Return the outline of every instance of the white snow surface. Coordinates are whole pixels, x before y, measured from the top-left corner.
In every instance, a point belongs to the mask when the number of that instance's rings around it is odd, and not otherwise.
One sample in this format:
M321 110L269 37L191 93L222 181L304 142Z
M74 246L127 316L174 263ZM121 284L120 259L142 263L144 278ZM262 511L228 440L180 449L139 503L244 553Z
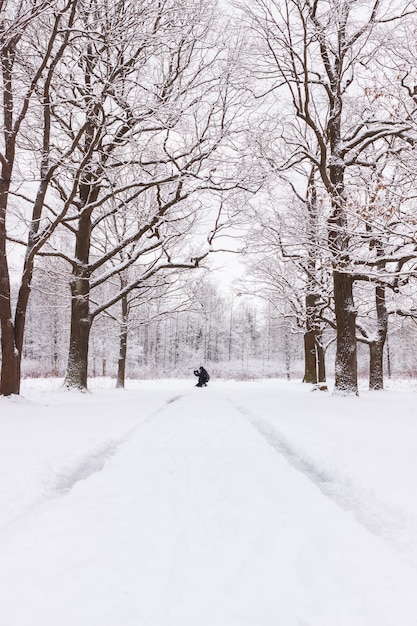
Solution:
M362 392L360 398L345 398L317 391L306 385L273 380L256 382L210 381L208 388L196 388L191 380L129 382L126 390L115 390L104 384L84 394L60 390L58 381L25 381L21 397L0 398L0 622L2 626L417 626L417 394L411 391Z

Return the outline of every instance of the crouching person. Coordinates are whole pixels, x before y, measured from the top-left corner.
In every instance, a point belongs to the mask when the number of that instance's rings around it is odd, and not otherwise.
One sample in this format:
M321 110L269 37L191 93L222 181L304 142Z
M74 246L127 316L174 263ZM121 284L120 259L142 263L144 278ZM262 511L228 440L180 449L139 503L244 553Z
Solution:
M194 375L198 377L198 382L195 386L200 387L206 386L210 378L208 373L204 367L200 366L199 370L194 370Z

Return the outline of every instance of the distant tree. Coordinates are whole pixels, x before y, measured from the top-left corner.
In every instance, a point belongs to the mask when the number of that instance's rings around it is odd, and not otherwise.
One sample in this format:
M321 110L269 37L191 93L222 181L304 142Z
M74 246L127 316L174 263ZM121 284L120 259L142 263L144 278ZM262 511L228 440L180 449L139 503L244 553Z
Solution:
M189 309L190 303L186 296L185 285L187 279L184 272L173 273L169 272L165 275L162 271L150 281L146 281L136 289L124 294L120 302L120 314L116 317L119 327L119 351L116 384L116 388L125 388L127 365L128 337L138 326L144 326L165 319L175 319L175 334L169 338L172 355L171 361L174 366L179 362L179 315ZM128 279L120 276L120 287L122 291L128 283ZM152 313L149 305L153 305ZM111 315L111 310L106 313Z

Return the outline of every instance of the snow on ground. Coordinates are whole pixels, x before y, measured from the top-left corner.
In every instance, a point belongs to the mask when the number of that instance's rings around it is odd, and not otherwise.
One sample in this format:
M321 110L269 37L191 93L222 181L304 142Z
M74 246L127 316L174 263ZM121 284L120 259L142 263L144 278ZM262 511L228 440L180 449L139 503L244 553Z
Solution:
M193 380L131 382L124 392L104 386L86 394L64 392L48 381L25 381L21 398L0 398L0 617L2 626L299 626L415 626L417 622L417 458L417 394L407 391L363 392L359 398L342 398L311 390L305 385L275 381L244 382L212 381L206 389L195 389Z

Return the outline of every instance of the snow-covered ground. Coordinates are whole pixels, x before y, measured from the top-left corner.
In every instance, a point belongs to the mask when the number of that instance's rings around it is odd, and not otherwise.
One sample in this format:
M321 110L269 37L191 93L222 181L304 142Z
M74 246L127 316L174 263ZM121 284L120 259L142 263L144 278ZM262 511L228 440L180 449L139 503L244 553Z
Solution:
M60 391L56 382L26 381L20 398L0 398L0 622L2 626L417 626L417 393L405 390L363 394L358 398L339 398L296 383L211 381L209 387L197 390L191 380L130 382L124 392L103 386L85 395Z

